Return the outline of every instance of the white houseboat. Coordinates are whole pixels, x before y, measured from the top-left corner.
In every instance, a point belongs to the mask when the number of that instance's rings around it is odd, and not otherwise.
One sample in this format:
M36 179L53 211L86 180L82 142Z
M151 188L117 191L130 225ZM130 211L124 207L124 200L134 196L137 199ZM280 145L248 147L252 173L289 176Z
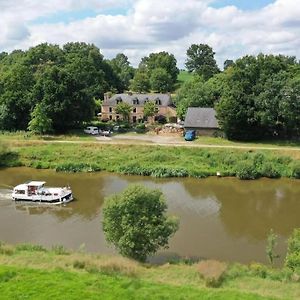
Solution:
M30 181L19 185L13 188L12 199L16 201L24 201L55 204L67 203L73 200L73 196L70 187L45 187L45 181Z

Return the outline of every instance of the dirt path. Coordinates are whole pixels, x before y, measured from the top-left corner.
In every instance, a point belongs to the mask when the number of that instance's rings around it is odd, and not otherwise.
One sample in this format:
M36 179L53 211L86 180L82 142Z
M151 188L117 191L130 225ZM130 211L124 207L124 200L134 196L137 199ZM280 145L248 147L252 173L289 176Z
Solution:
M86 143L113 144L132 145L155 146L163 146L186 147L205 148L228 149L242 149L249 150L253 149L258 150L288 151L300 151L300 147L272 146L234 145L222 145L202 144L191 142L184 141L182 137L174 136L151 135L133 134L126 134L122 135L117 135L110 137L105 137L101 136L95 137L96 141L95 142L87 141L50 141L56 143Z

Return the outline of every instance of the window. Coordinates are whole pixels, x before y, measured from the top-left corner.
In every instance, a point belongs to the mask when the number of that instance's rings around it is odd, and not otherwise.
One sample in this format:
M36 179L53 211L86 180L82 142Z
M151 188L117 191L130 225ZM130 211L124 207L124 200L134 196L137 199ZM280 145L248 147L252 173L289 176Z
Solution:
M117 105L118 104L122 102L122 98L121 97L117 97L116 100Z
M137 97L134 97L133 100L133 105L139 105L139 101Z
M110 114L109 119L112 120L112 115L111 116Z
M136 113L137 111L137 109L135 108L133 108L133 113Z
M156 98L155 103L157 105L161 105L161 100L158 98Z
M112 107L109 107L109 112L112 113Z

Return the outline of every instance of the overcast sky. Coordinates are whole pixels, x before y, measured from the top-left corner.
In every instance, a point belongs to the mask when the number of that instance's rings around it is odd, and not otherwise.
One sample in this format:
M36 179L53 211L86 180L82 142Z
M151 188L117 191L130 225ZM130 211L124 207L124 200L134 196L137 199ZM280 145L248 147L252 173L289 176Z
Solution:
M179 68L183 68L186 57L186 50L193 43L207 43L214 49L218 63L221 67L225 59L235 59L246 54L270 53L292 55L300 59L300 0L47 0L0 0L0 51L11 51L15 49L25 49L43 42L53 43L61 45L71 41L81 41L94 44L100 48L105 58L111 58L121 52L127 55L131 63L135 66L139 63L141 57L146 56L152 52L167 51L174 54L177 59Z

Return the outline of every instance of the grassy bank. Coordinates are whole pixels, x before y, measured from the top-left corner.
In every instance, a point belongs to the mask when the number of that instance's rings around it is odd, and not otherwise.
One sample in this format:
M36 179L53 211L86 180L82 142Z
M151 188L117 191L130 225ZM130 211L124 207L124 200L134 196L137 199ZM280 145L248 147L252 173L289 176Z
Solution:
M49 251L40 246L24 245L12 246L1 244L0 249L0 299L226 299L299 299L300 295L299 284L289 271L272 269L262 265L254 264L247 266L221 264L225 267L221 275L222 279L218 288L207 287L207 279L204 275L212 264L218 266L219 262L188 264L181 262L157 266L141 264L118 256L112 257L89 254L81 252L69 252L61 247L55 247Z
M10 146L11 153L2 159L2 165L11 166L25 166L43 169L54 169L58 171L72 172L87 171L98 171L102 170L124 174L129 174L159 177L194 177L201 178L209 176L215 176L218 171L223 176L236 176L242 179L255 179L261 177L267 177L271 178L286 177L300 178L300 166L299 161L290 156L273 151L263 150L200 148L130 145L116 145L96 143L49 143L33 141L13 142Z

